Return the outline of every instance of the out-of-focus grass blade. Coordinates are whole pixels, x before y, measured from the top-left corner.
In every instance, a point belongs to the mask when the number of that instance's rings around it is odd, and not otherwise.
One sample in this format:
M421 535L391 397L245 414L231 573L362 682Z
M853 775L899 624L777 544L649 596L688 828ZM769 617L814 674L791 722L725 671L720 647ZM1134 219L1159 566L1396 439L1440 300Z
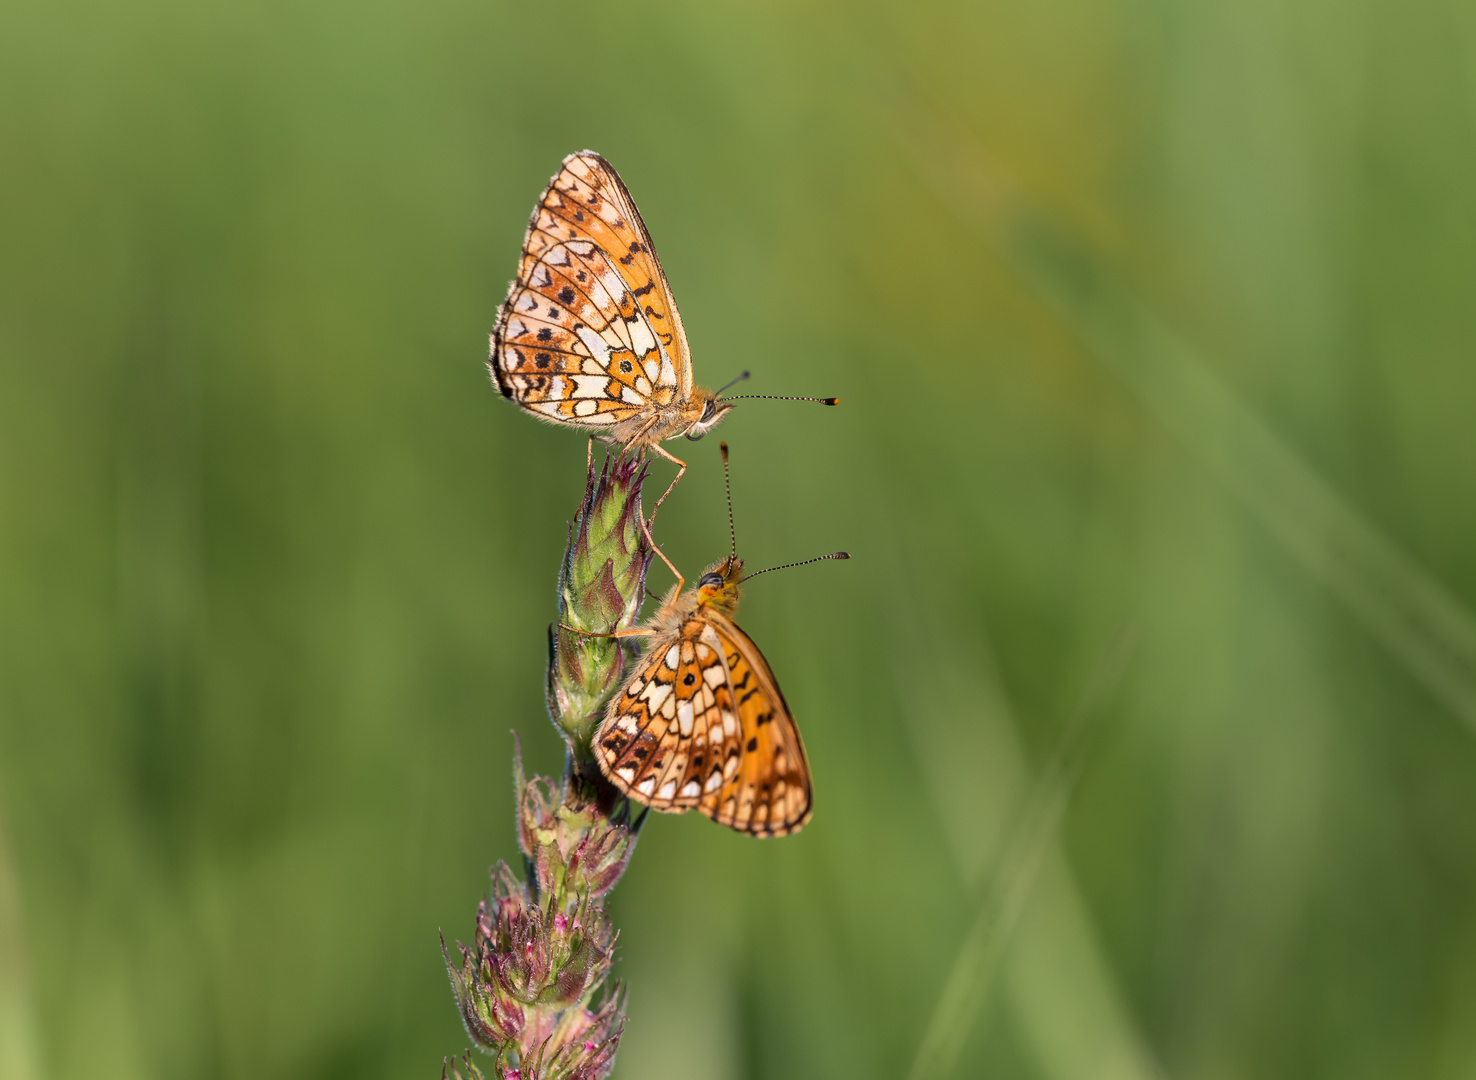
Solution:
M1333 490L1305 460L1214 375L1198 354L1141 303L1125 293L1083 244L1066 235L1024 197L977 143L924 108L910 104L899 118L898 131L920 176L1087 346L1316 579L1320 580L1401 663L1476 734L1476 621L1456 597Z
M1007 841L981 909L959 949L915 1057L908 1080L925 1080L950 1074L975 1021L980 1014L1036 880L1043 858L1051 850L1059 823L1085 759L1095 721L1102 713L1102 704L1119 680L1131 651L1131 642L1125 634L1097 666L1052 758L1033 785L1018 820Z
M942 611L945 600L928 594L928 579L921 575L899 593L891 615L896 634L898 699L943 832L953 851L959 877L969 895L977 895L1005 846L1012 808L1023 806L1032 778L1019 738L1019 722L996 664L987 626L976 614L967 637L915 617L919 597L923 611ZM1108 961L1076 882L1056 843L1050 843L1044 855L1028 918L1021 926L1007 963L1000 972L1021 1037L1031 1045L1041 1076L1058 1080L1155 1080L1163 1074L1135 1021L1118 976Z
M29 968L25 958L24 932L18 880L15 872L3 819L0 817L0 1080L35 1080L39 1075L29 977Z
M895 680L905 728L927 782L926 787L963 887L972 895L986 878L992 860L997 857L1011 808L1017 806L1028 782L1027 767L1018 740L1018 721L999 674L994 649L983 620L975 615L966 640L955 631L941 632L928 620L918 619L911 597L924 596L924 608L936 602L926 595L927 582L915 579L899 592L890 617L897 630Z

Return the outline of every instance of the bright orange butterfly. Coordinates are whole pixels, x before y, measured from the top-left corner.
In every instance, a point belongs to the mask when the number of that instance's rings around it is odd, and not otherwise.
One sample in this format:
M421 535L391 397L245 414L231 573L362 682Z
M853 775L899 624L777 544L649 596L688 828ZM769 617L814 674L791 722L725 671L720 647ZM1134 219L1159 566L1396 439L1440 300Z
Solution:
M683 592L680 578L646 626L610 636L647 636L652 639L636 670L610 703L593 744L602 771L621 792L661 812L682 813L694 807L718 823L758 837L781 836L800 830L813 812L811 776L800 734L773 673L757 646L734 621L743 566L734 549L728 558L709 567L692 590ZM843 551L806 561L850 558ZM721 447L726 471L727 445Z
M587 149L567 157L536 206L525 237L518 275L511 285L491 337L489 368L500 393L541 419L586 430L623 446L652 450L679 466L678 474L656 505L657 509L684 474L687 465L659 445L664 439L703 437L740 398L707 391L694 385L688 341L673 296L648 232L628 190L608 161Z

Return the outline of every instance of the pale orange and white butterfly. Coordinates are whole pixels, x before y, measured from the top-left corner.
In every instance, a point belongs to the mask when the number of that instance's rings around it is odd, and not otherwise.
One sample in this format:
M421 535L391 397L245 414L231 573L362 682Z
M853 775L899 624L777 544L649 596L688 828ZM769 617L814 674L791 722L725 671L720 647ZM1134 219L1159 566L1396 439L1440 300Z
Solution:
M771 668L751 638L734 621L744 563L733 554L708 568L691 591L674 586L653 618L642 627L616 636L647 636L651 641L632 675L610 703L594 740L594 753L603 772L620 791L658 811L678 813L694 808L718 823L760 838L794 833L810 820L812 809L811 775L800 734ZM806 561L850 558L843 551Z
M678 465L679 471L657 508L680 478L687 465L659 445L678 436L699 440L724 417L738 397L727 397L695 386L687 337L668 282L647 229L630 194L611 164L598 154L588 150L569 155L538 201L525 236L519 268L493 329L488 367L501 394L542 420L577 428L627 447L652 450ZM835 405L836 398L815 399L807 399Z

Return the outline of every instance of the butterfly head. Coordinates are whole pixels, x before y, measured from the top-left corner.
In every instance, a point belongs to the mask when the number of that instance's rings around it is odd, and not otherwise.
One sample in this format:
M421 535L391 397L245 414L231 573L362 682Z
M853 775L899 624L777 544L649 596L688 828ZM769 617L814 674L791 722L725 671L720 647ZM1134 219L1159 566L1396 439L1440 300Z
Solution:
M695 417L685 433L686 438L693 441L699 440L718 424L725 414L733 407L732 403L701 390L695 390L693 397L693 402Z
M699 579L696 586L697 600L700 605L713 606L731 615L736 609L739 593L739 584L742 578L743 561L735 556L730 557L709 567Z

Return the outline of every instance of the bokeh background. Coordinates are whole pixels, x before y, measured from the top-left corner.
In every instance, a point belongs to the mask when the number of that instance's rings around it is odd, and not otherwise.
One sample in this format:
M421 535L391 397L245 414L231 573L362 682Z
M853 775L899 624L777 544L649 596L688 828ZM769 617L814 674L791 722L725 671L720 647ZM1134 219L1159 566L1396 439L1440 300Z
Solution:
M620 167L658 243L708 386L751 367L753 392L840 394L841 408L749 402L729 418L739 548L757 566L847 547L856 557L755 582L740 617L782 677L816 770L817 817L798 838L752 843L696 817L654 820L613 903L631 1012L617 1078L951 1077L1140 1079L1476 1077L1476 10L1456 1L1294 0L533 4L22 0L0 6L0 1073L6 1080L428 1077L465 1045L436 940L468 936L490 863L513 855L510 728L545 773L562 760L540 703L544 640L564 531L582 492L584 440L517 415L487 384L484 347L534 200L564 154L590 145ZM661 518L666 550L693 569L726 550L717 440L690 447L693 469Z

